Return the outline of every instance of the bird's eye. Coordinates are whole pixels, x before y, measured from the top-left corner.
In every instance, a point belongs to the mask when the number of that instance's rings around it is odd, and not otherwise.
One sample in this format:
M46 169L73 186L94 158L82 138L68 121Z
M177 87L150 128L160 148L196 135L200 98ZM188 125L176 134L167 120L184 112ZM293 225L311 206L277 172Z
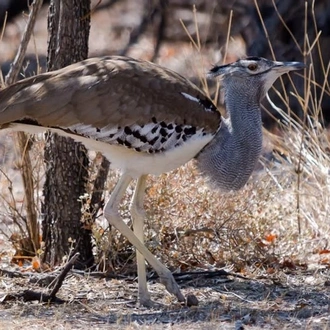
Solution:
M257 64L253 63L252 63L248 65L248 69L252 71L255 71L257 68L258 67Z

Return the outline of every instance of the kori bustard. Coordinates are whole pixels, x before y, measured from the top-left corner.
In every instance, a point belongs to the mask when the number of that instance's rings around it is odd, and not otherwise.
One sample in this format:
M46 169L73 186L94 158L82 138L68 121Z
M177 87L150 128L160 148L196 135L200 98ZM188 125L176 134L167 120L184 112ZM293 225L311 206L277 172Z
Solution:
M139 299L142 304L147 305L151 303L146 281L145 259L152 266L169 292L184 303L185 299L171 273L143 244L144 207L143 202L146 179L149 174L158 175L176 168L194 158L199 169L219 188L226 191L240 189L248 180L260 155L262 144L262 127L260 109L260 101L278 77L290 71L302 69L304 65L298 62L280 62L254 57L239 60L233 63L212 68L209 74L214 77L221 76L227 114L227 118L222 118L219 111L209 98L192 83L177 73L149 62L125 57L114 56L89 59L52 72L41 74L18 82L0 91L0 128L37 133L47 130L72 138L85 144L87 148L101 152L109 159L112 167L122 170L122 174L104 209L104 215L108 222L123 234L136 248L137 256ZM125 191L132 180L137 180L130 208L133 224L133 232L120 217L118 208Z

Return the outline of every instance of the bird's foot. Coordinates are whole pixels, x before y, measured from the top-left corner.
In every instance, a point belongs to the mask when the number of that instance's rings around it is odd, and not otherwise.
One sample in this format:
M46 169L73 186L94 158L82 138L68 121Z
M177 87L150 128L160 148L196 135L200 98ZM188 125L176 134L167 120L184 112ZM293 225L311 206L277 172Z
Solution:
M155 306L155 303L150 299L142 299L144 300L139 299L139 305L147 308L151 308Z
M144 293L139 293L139 302L140 306L146 307L149 308L154 307L155 303L152 301L148 292L142 292Z
M198 302L197 298L193 295L188 295L186 299L181 292L181 291L172 274L169 270L168 272L161 274L159 274L160 280L161 283L166 287L167 291L177 297L178 301L188 306L197 306Z

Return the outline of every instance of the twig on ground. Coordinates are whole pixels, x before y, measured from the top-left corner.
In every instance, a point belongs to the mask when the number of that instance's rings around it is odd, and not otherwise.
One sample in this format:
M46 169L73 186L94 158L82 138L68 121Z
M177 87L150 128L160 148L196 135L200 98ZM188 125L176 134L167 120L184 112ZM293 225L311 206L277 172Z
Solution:
M13 271L2 269L0 269L0 275L1 277L5 275L9 277L10 278L22 278L28 276L27 274L19 271Z
M25 302L32 301L36 301L49 303L49 302L61 304L66 302L66 301L60 298L50 296L52 295L45 294L41 292L37 292L30 290L24 290L23 292L15 294L9 294L4 297L1 301L2 302L6 302L8 301L21 299Z
M54 272L45 274L45 273L28 272L13 270L0 269L0 276L5 276L9 278L27 278L29 279L29 283L36 283L40 286L48 286L55 281L58 276L58 272Z
M56 279L55 281L55 285L51 293L50 294L51 301L53 301L53 299L56 299L56 295L62 285L63 282L66 276L73 266L75 262L78 258L80 254L78 253L76 253L68 262L63 269Z
M193 279L199 278L203 278L207 279L222 276L230 276L246 280L249 279L239 274L231 273L221 269L214 271L199 271L189 272L173 273L174 278L178 281L189 281ZM75 269L70 272L80 275L87 275L90 277L108 278L115 279L121 279L125 280L129 279L133 279L133 277L129 275L123 275L111 273L99 272L87 272L80 270ZM147 277L147 280L154 280L159 277L157 273L153 273Z
M3 302L12 300L23 299L24 302L31 301L35 301L51 303L65 303L66 301L60 298L57 298L56 295L61 287L66 276L73 266L75 262L79 257L79 253L76 253L68 262L63 268L59 275L51 282L56 284L50 294L46 294L41 292L37 292L32 290L24 290L23 292L15 294L9 294L2 298L0 302ZM10 277L24 277L31 274L25 274L21 272L13 271L9 271L0 269L0 275L6 274ZM50 275L49 277L43 278L41 280L51 279L54 275Z

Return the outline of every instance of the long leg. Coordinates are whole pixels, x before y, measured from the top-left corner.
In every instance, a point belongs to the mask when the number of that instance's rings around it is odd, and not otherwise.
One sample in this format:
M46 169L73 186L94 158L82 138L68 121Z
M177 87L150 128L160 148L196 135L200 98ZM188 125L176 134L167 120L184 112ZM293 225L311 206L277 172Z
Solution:
M110 198L105 207L104 211L104 215L108 222L113 226L127 238L130 242L144 257L157 273L159 275L161 283L165 285L166 289L171 293L176 296L179 301L184 302L185 299L181 292L170 271L159 261L158 261L120 217L118 210L119 205L122 198L129 184L132 180L132 177L125 173L124 173L119 180Z
M147 176L143 174L137 181L137 182L131 204L130 210L133 222L134 233L137 237L143 244L144 241L144 225L145 213L143 204L145 191L146 181ZM143 255L138 251L136 253L137 258L138 278L138 287L140 303L146 306L151 304L150 295L148 291L146 279L146 270L145 259Z

